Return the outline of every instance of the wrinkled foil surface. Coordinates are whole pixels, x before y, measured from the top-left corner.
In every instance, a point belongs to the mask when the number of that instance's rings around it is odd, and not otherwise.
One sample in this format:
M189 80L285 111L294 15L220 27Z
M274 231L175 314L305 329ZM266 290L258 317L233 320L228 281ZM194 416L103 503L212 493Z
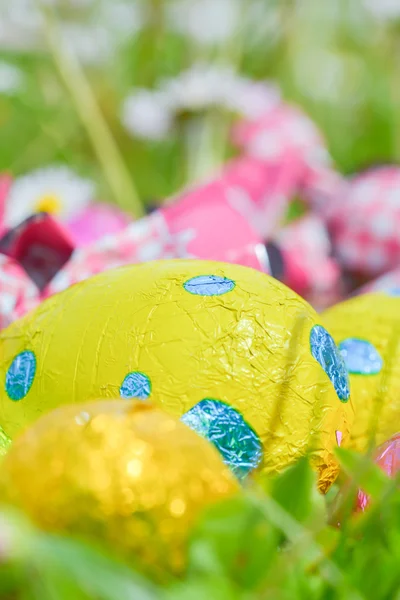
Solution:
M341 349L348 368L355 415L351 433L350 447L361 452L367 451L371 439L374 445L381 445L400 430L400 297L390 297L382 291L358 296L341 303L322 313L322 319Z
M257 435L245 421L238 411L221 402L210 399L204 399L183 415L182 421L191 428L214 444L221 454L225 462L238 478L242 478L258 466L262 458L262 445Z
M335 344L325 347L323 363L314 356L310 344L311 331L318 324L316 312L302 299L278 281L262 273L246 267L216 262L192 260L157 261L111 270L76 285L44 302L33 312L0 333L0 425L10 438L41 414L63 404L83 402L93 398L135 398L162 406L169 413L179 418L205 399L211 399L233 409L254 434L250 447L238 446L231 426L212 435L218 441L222 454L229 452L234 470L242 462L247 470L256 465L267 472L279 471L310 450L313 463L318 472L320 488L325 490L336 477L338 466L334 456L338 430L345 445L353 413L351 402L343 403L338 396L340 380L331 370L339 355ZM31 385L19 387L18 400L13 398L5 382L19 376L15 364L22 365L18 357L27 352L34 354L36 367ZM259 458L257 439L262 447L262 462Z
M323 326L317 325L312 328L310 335L310 340L311 350L314 357L321 365L331 381L340 400L346 403L350 396L350 387L348 374L344 360L332 337Z

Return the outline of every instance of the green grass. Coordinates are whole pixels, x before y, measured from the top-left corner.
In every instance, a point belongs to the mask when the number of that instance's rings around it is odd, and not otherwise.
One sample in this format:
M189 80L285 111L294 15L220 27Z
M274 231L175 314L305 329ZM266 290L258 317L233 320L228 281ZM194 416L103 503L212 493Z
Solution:
M90 547L86 543L37 531L18 514L6 512L0 515L0 599L59 600L69 599L84 600L151 600L155 599L194 600L208 598L215 600L320 599L355 599L394 600L400 598L400 498L399 481L389 479L366 459L342 450L339 454L346 477L346 485L333 488L325 498L316 492L315 477L305 458L275 478L248 484L240 497L210 508L196 526L192 534L186 573L178 580L172 579L162 586L147 579L133 568L106 554L105 549ZM361 484L372 495L371 507L364 513L355 514L353 510L355 489Z

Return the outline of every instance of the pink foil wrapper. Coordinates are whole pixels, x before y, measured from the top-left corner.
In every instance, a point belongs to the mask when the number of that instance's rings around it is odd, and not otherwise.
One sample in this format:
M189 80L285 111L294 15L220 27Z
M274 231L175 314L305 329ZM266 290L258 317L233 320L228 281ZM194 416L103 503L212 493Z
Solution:
M302 178L299 187L299 193L309 207L315 212L329 225L334 220L341 209L342 201L346 196L348 192L348 181L342 175L337 172L330 165L318 164L306 166L302 173Z
M116 222L116 232L104 236L96 242L76 248L67 263L43 289L40 300L104 270L127 264L165 258L188 258L211 259L245 265L267 272L271 272L264 240L276 233L286 212L289 199L299 180L300 162L286 154L286 160L281 163L250 156L245 156L229 163L216 178L179 195L153 214L129 225L120 231L121 221ZM289 266L287 283L302 293L311 286L317 288L319 284L310 282L313 264L310 258L303 270L296 255L308 258L312 251L308 247L307 231L310 226L305 222L294 228L280 240ZM88 211L81 221L81 228L76 220L72 226L81 242L85 219L90 218ZM328 277L333 278L331 264L326 260L323 265L325 282ZM313 249L318 253L320 240L316 239ZM317 272L318 281L322 280L321 272Z
M288 154L301 158L302 162L312 165L319 164L329 165L330 159L323 137L311 119L301 110L284 102L269 110L263 115L257 119L239 122L233 130L233 142L248 154L261 159L272 162L285 160Z
M5 204L12 182L12 177L5 174L0 176L0 237L5 233L5 228L3 224L4 216Z
M301 166L299 161L287 153L285 160L268 162L254 157L243 157L228 166L220 183L231 205L246 218L253 228L264 239L270 239L281 225L286 216L289 203L296 192Z
M244 196L258 200L265 192L265 169L263 163L255 159L244 158L230 164L215 180L180 195L163 208L115 233L104 236L96 242L75 249L67 262L47 284L41 287L40 300L104 270L128 264L164 258L191 258L211 259L246 265L269 273L268 255L263 241L235 204L239 191ZM59 249L65 248L68 233L60 227L59 234L60 240ZM55 247L53 241L48 249L52 257ZM17 234L15 244L19 247ZM24 257L29 252L25 248ZM23 308L23 300L19 303Z
M395 477L400 470L400 433L398 433L385 443L378 448L375 457L375 463L391 478ZM357 498L357 511L364 511L367 507L369 503L369 496L361 490L359 490Z
M341 299L341 288L340 284L341 272L338 264L331 255L332 249L330 239L323 221L315 214L309 214L285 227L277 234L275 240L283 256L284 270L282 281L295 291L307 299L319 310Z
M100 203L92 203L87 207L65 223L67 229L74 243L78 247L88 245L99 240L106 235L115 234L123 230L132 221L131 217L114 206Z
M41 293L37 290L37 302L74 284L102 271L127 264L165 258L192 258L211 259L241 264L266 272L270 272L269 258L263 239L248 220L249 212L255 219L254 205L258 207L271 226L271 231L276 231L286 205L286 191L292 180L291 175L256 158L244 157L229 164L216 179L190 190L175 198L161 209L113 234L104 236L97 242L76 248L66 263L43 289ZM320 298L336 282L338 271L329 256L329 244L322 222L316 217L310 216L286 227L276 240L284 256L285 270L281 279L300 294L311 297L324 306L326 302ZM31 293L25 307L23 295L18 304L18 312L3 320L10 321L32 307ZM60 247L65 248L66 237L60 227Z
M173 199L162 208L151 215L131 224L121 232L114 235L108 235L98 242L76 250L68 263L49 284L44 293L48 296L103 270L126 264L164 258L182 258L187 257L217 260L245 265L270 273L268 256L263 239L248 220L249 212L254 215L253 206L258 205L271 224L271 230L276 229L286 207L285 190L291 177L278 170L273 172L259 159L244 157L229 164L217 178L188 191Z
M266 165L263 161L248 157L243 157L228 164L219 177L188 191L164 207L162 211L171 231L175 234L182 229L192 228L195 222L197 232L195 238L188 245L189 252L199 258L224 260L260 269L259 252L254 252L255 246L268 237L278 228L287 208L287 190L291 187L292 169L280 168L276 165ZM262 263L261 268L268 271L268 267ZM260 228L262 221L264 225Z
M178 258L190 258L211 259L240 264L269 272L268 258L265 246L243 216L232 207L223 193L215 193L214 183L185 194L172 204L130 225L121 233L106 236L98 242L87 247L76 249L67 264L50 283L43 294L48 296L104 270L124 265L159 259Z
M248 156L243 156L227 164L219 176L209 182L205 182L172 200L167 206L176 206L175 216L180 210L186 212L187 202L200 205L200 201L205 202L211 210L213 198L224 198L229 205L244 217L254 231L263 239L269 239L281 224L286 214L289 202L296 188L299 175L299 164L297 160L274 161L270 162L259 158Z
M266 112L258 118L239 122L233 132L233 142L250 156L263 160L267 169L280 171L286 179L286 184L282 189L287 205L293 196L300 196L312 210L317 212L324 221L329 222L330 218L336 214L338 201L343 195L347 181L333 168L331 158L326 148L325 140L312 120L302 110L282 102ZM273 229L268 229L268 221L264 221L261 213L257 217L259 231L264 235L270 235Z
M39 290L43 289L68 260L72 254L74 247L67 230L52 217L45 213L37 213L27 219L15 228L8 231L0 240L0 252L18 262L23 268L31 280L35 283Z
M187 246L187 241L191 238L192 232L182 232L177 236L171 235L166 222L160 211L156 211L152 214L131 224L118 234L105 236L97 242L83 248L76 249L67 264L53 279L44 291L44 298L67 288L73 284L86 279L100 272L128 264L144 262L159 259L188 257Z
M367 171L356 176L349 180L332 206L329 217L329 225L335 248L336 255L345 269L370 277L375 277L388 271L400 264L400 168L393 166L384 166Z
M17 319L36 306L40 301L37 288L19 264L14 260L6 256L0 255L0 329L4 328Z

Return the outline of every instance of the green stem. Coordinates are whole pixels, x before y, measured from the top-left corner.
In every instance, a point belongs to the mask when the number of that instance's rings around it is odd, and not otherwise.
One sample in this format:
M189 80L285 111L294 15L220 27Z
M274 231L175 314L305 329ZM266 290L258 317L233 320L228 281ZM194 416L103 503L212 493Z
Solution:
M61 77L75 107L77 113L92 143L93 148L102 167L107 181L116 203L123 209L131 213L137 218L144 216L144 209L131 177L109 128L102 114L92 90L81 66L73 53L69 52L64 43L52 16L46 9L42 8L45 21L45 33L52 56Z

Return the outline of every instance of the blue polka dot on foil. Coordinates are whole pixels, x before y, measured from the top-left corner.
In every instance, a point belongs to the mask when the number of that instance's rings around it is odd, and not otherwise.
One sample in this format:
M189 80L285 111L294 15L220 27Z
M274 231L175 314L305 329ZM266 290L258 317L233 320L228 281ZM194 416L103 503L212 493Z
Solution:
M378 374L381 370L384 362L373 344L365 340L354 338L348 338L339 343L339 349L343 357L348 372L352 374L358 374L369 375Z
M18 401L24 398L28 393L33 383L36 371L36 359L35 354L31 351L23 351L16 356L12 362L6 374L6 383L5 387L7 394L11 400Z
M214 275L200 275L202 276L197 276L190 279L184 283L184 289L189 292L195 295L208 296L222 295L232 290L235 286L235 282L231 279Z
M138 372L132 372L127 375L126 376L120 388L120 397L127 399L136 398L144 400L150 396L151 390L151 382L148 376L141 372L137 371Z
M259 464L262 458L262 445L256 433L246 422L239 412L225 403L214 399L203 399L182 416L182 421L201 436L209 440L220 452L225 462L239 479L243 478Z
M325 328L319 325L315 325L311 330L310 335L310 344L312 356L318 361L331 381L339 398L343 402L347 402L350 396L350 388L348 374L344 360L332 337Z

